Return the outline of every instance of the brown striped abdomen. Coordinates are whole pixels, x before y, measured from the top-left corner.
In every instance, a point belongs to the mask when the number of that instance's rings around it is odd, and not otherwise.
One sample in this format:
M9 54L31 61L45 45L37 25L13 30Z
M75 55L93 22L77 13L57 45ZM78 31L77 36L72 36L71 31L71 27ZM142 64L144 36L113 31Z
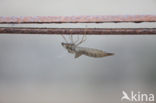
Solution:
M108 53L101 50L90 48L79 47L75 49L77 50L76 51L82 54L83 55L84 55L97 58L100 57L102 57L114 55L113 53Z

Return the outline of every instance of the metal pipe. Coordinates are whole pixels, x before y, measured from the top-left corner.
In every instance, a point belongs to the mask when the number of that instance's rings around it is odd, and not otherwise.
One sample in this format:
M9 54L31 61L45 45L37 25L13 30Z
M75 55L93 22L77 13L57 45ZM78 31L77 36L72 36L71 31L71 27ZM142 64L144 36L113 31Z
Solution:
M33 16L35 17L31 16L21 17L22 16L16 17L17 16L7 17L1 16L0 19L0 24L10 24L17 23L15 24L26 23L97 23L112 22L116 23L121 22L133 22L137 23L144 22L156 22L156 15L117 15L111 16L107 15L109 16Z
M111 35L109 34L118 35L130 35L128 34L135 35L141 35L145 34L150 35L155 35L156 33L156 28L20 28L0 27L0 34L5 34L3 33L11 34L9 33L14 34L51 34L49 35L56 34L67 34L65 35L74 34L79 34L96 35Z

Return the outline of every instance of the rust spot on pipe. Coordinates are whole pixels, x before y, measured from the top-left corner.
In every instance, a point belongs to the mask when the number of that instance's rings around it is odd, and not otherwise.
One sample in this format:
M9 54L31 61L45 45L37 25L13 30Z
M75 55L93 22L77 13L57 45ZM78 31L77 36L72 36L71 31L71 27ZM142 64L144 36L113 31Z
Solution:
M107 15L109 16L35 16L31 17L33 16L20 17L22 16L18 17L14 16L10 17L6 17L2 16L0 18L0 24L4 24L17 23L17 24L22 23L97 23L112 22L116 23L121 22L132 22L136 23L145 22L156 22L156 15L121 15L111 16Z
M149 35L156 34L156 28L108 28L110 29L104 28L12 28L6 27L8 28L1 27L0 30L0 34L5 34L3 33L11 34L9 33L16 34L51 34L49 35L56 34L64 34L68 35L73 34L79 34L96 35L111 35L109 34L116 35L142 35L144 34Z

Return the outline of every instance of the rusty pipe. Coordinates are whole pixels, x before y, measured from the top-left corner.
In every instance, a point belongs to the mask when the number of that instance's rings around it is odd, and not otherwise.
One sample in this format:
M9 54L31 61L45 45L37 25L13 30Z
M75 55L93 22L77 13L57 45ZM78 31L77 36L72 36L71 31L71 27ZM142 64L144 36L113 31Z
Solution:
M118 15L110 16L112 15L109 15L105 16L28 16L24 17L20 16L16 16L8 17L0 16L0 24L11 24L16 23L14 24L27 23L99 23L112 22L116 23L121 22L133 22L137 23L144 22L156 22L156 15Z
M111 35L109 34L116 35L144 35L142 34L147 35L155 35L156 33L156 28L19 28L15 27L17 28L9 27L0 27L0 34L51 34L49 35L56 34L67 34L65 35L72 34L79 34L96 35Z

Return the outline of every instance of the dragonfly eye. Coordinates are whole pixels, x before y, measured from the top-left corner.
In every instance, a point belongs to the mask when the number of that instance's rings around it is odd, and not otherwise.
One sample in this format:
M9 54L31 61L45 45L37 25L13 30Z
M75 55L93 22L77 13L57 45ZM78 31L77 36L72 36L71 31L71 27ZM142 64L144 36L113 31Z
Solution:
M62 42L61 45L65 46L64 45L66 44Z

